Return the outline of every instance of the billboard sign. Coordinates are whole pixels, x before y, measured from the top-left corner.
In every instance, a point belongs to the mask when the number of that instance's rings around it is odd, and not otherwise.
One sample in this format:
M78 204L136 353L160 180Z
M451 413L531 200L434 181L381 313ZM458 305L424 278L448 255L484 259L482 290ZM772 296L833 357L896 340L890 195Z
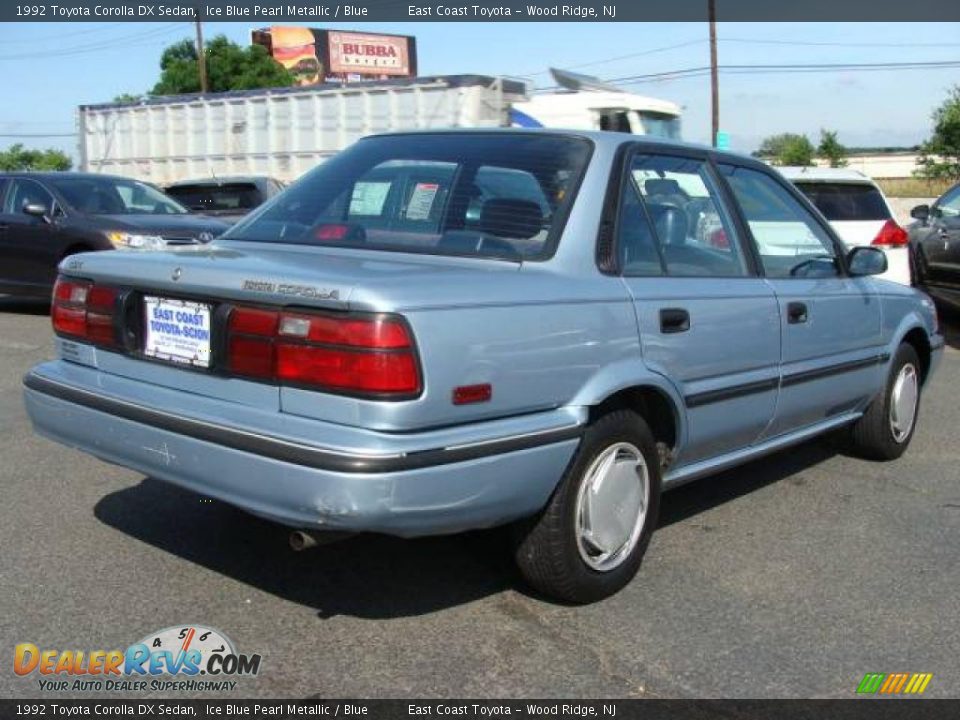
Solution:
M274 26L252 31L252 43L264 46L272 56L294 75L298 85L309 85L325 82L347 82L417 76L415 37L364 32L338 31L301 27Z

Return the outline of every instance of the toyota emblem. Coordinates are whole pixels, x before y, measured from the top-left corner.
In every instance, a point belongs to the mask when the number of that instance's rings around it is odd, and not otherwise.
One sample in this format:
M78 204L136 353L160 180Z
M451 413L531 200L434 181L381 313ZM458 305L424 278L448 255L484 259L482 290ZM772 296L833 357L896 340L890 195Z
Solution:
M199 233L198 240L202 243L208 243L214 239L214 234L207 231Z
M178 267L173 270L171 277L173 281L178 281L182 275L182 271L180 267Z

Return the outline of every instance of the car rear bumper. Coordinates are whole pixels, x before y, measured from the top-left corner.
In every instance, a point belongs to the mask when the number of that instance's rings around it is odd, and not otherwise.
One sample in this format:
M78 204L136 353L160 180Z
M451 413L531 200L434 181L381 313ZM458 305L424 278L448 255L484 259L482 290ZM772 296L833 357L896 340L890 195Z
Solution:
M36 366L24 379L25 406L38 433L102 459L187 488L289 526L319 530L371 531L406 536L441 534L497 525L538 512L545 504L579 443L580 425L574 416L553 412L475 425L471 428L390 435L296 418L299 435L273 435L284 419L273 413L274 427L239 426L213 421L201 411L187 415L183 408L208 411L211 399L197 399L167 388L150 387L61 361ZM315 441L303 440L304 426ZM339 446L323 441L337 437ZM352 441L344 442L345 433L352 433Z

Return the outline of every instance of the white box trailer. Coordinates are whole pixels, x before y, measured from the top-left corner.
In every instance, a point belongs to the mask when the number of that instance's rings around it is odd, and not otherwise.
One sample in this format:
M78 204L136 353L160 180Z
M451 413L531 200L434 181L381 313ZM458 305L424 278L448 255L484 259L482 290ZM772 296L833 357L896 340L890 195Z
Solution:
M477 75L425 77L339 86L316 86L149 98L137 103L84 105L78 111L80 170L128 176L161 185L185 179L265 174L287 183L365 135L392 131L457 127L472 128L531 125L620 130L637 133L679 135L679 108L671 103L630 94L589 91L531 95L523 81Z

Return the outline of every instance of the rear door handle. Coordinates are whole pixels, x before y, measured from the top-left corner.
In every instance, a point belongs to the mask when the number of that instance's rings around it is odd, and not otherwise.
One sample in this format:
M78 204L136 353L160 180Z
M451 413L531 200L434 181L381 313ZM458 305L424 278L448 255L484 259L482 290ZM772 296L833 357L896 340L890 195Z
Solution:
M688 310L681 308L664 308L659 311L661 333L670 334L684 332L690 330L690 316Z
M797 324L807 322L808 316L808 309L806 304L801 302L789 302L787 308L788 324Z

